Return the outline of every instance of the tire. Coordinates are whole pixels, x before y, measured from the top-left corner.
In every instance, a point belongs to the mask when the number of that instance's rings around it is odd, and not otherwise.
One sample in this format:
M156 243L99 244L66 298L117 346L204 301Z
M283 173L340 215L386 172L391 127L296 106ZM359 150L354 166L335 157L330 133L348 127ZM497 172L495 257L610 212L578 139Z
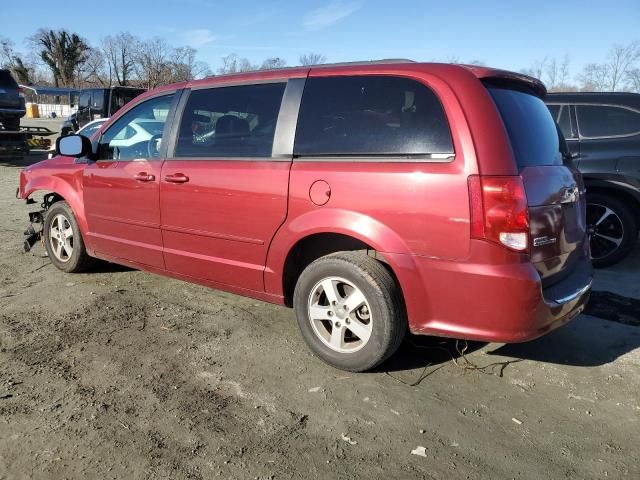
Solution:
M85 271L92 266L95 260L87 254L82 236L74 215L68 204L62 200L53 204L48 210L44 222L44 229L43 233L45 249L50 260L58 269L68 273L76 273Z
M631 209L621 201L615 197L599 193L587 194L587 224L590 235L592 262L595 268L600 268L610 266L619 262L625 258L635 246L638 236L638 227L636 219Z
M320 258L313 262L302 272L295 287L293 303L300 331L305 341L314 354L333 367L353 372L370 370L390 357L400 345L407 330L407 317L400 290L393 276L382 263L360 252L338 252ZM344 302L351 294L359 294L359 300L354 300L355 296ZM330 297L336 298L336 305L331 305ZM327 295L324 285L334 293Z

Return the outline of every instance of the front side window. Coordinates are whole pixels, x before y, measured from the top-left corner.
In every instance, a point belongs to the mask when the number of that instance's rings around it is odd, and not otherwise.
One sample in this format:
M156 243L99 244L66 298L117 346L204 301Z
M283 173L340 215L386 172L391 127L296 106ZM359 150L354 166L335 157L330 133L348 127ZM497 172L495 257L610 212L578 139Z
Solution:
M136 159L155 158L159 157L159 150L163 135L163 131L173 98L173 94L150 99L136 106L127 112L112 125L108 129L101 137L98 147L98 160L118 160L123 161Z
M576 113L578 120L578 125L581 136L589 138L640 134L640 112L617 106L585 105L576 105Z
M295 140L294 152L296 156L357 155L408 155L453 154L453 145L449 127L443 107L433 91L423 84L411 79L388 76L337 76L306 79Z
M199 157L209 158L216 157L271 157L275 130L281 103L286 84L282 83L237 86L195 90L191 92L182 115L174 157L194 158Z

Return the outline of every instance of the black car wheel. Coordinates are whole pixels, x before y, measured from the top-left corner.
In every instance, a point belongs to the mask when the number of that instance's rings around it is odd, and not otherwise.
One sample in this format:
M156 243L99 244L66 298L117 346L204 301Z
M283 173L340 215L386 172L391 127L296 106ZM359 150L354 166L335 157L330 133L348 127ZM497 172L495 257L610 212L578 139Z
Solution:
M618 199L614 197L597 193L587 195L587 223L590 240L592 262L594 266L599 268L613 265L626 257L634 246L638 237L638 228L636 220L630 208Z

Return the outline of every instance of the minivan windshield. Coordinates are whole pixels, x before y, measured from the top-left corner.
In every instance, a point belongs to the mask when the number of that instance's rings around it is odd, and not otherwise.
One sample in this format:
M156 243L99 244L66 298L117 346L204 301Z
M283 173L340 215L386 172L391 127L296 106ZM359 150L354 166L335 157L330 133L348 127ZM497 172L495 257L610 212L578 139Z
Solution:
M534 95L518 90L493 86L489 86L488 89L499 111L506 128L515 157L519 168L532 166L563 165L563 160L558 130L549 110L541 99Z

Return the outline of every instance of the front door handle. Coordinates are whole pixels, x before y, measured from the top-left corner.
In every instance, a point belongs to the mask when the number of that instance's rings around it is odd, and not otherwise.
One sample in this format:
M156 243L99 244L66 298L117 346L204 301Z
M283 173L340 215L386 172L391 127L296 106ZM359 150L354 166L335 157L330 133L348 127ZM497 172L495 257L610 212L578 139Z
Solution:
M156 177L152 174L148 174L145 172L140 172L133 176L137 181L144 182L154 181Z
M185 183L189 181L189 177L181 173L176 173L174 174L166 175L164 178L165 181L171 183Z

